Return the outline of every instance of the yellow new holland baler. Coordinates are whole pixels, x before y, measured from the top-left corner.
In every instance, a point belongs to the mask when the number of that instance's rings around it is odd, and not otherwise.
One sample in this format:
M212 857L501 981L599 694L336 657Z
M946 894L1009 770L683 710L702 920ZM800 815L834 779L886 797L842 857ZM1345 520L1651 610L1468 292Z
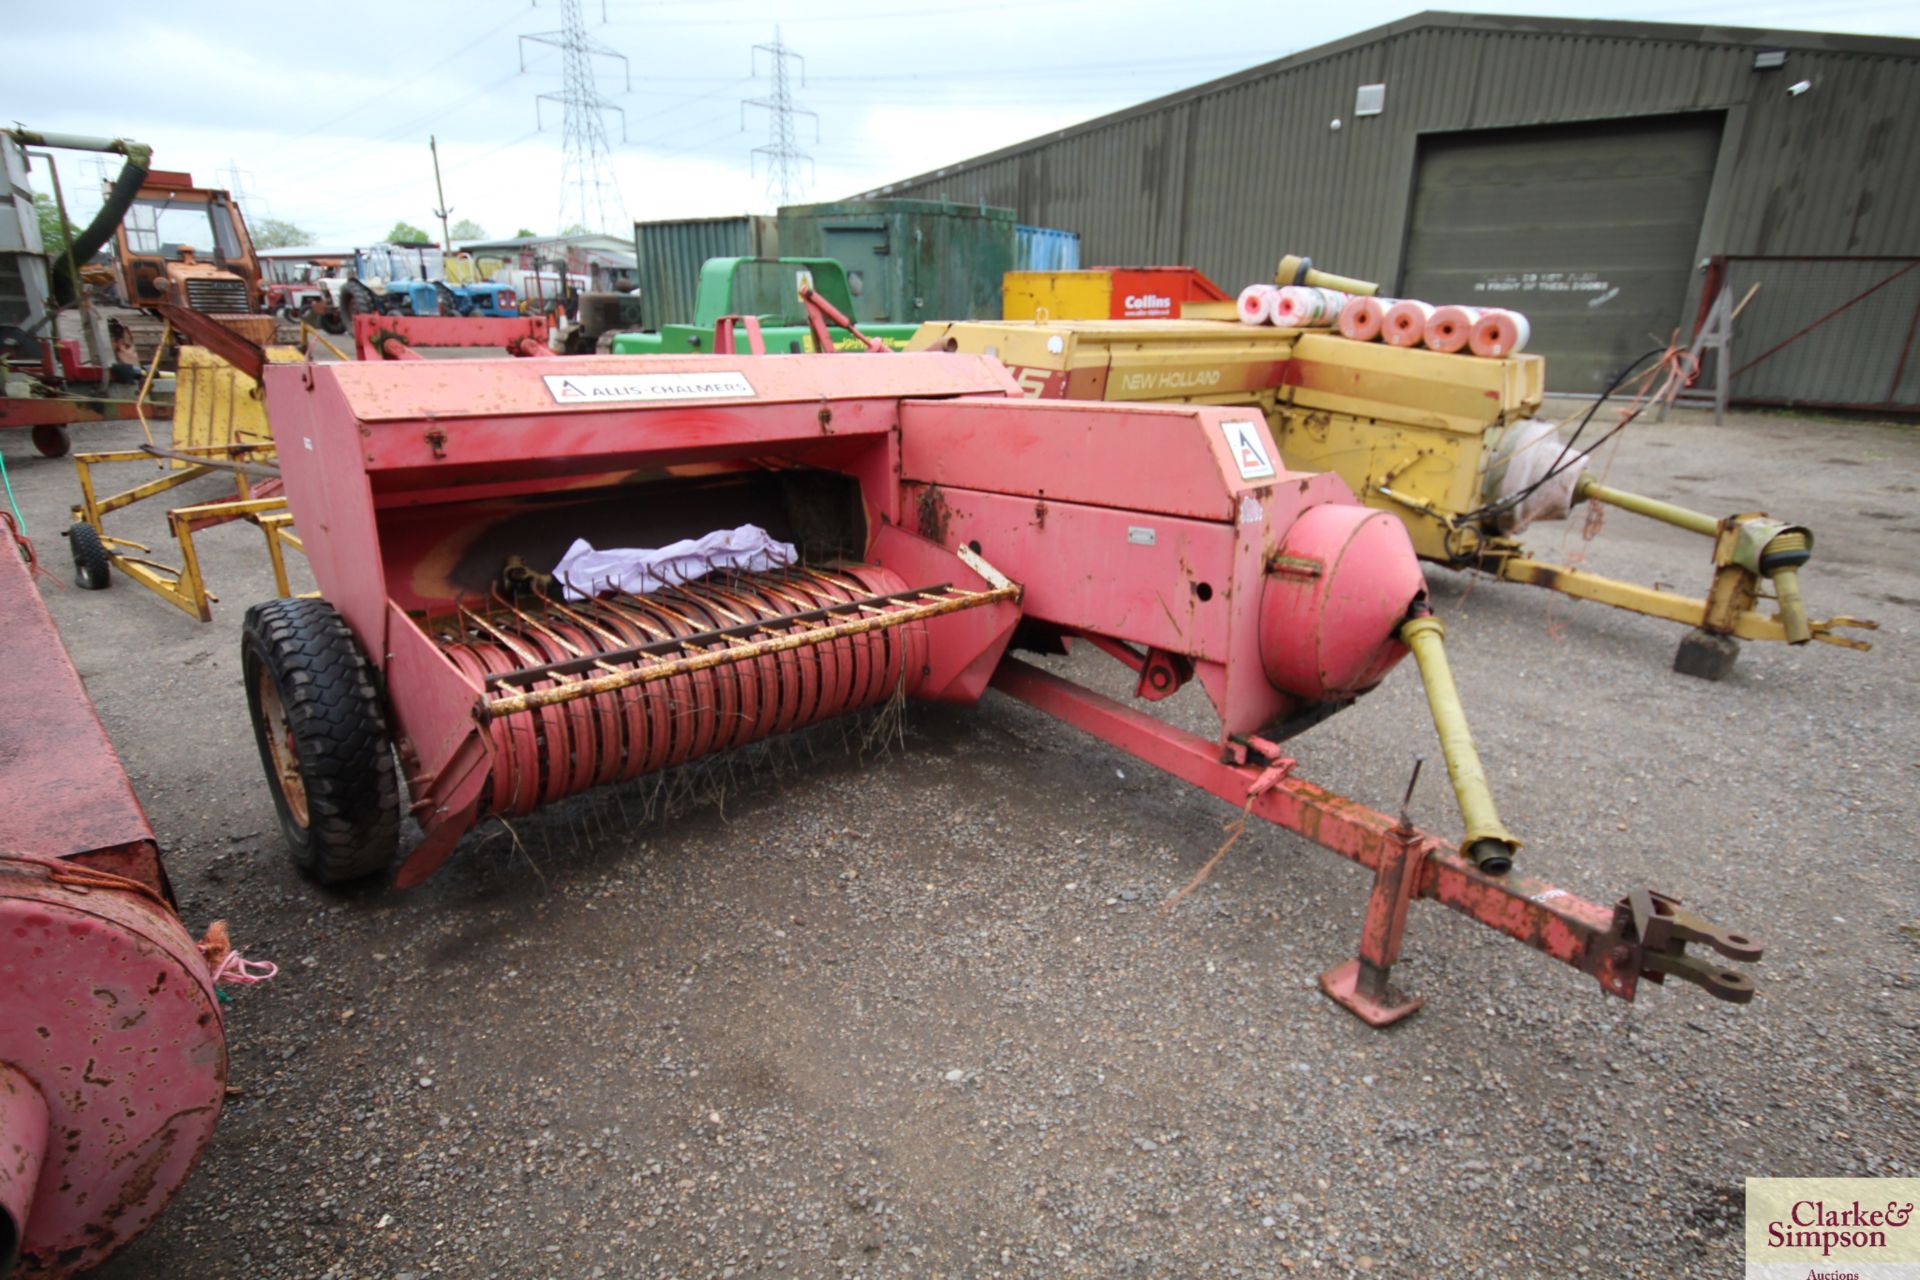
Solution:
M1289 467L1335 471L1368 504L1401 517L1421 558L1453 568L1472 569L1693 627L1676 655L1675 670L1714 680L1731 670L1741 639L1803 643L1816 640L1862 651L1871 646L1841 632L1876 624L1848 617L1809 619L1800 601L1798 573L1813 549L1811 532L1752 511L1718 518L1602 485L1589 473L1579 473L1569 500L1606 504L1698 533L1712 542L1712 576L1704 597L1686 596L1536 560L1512 535L1522 523L1509 477L1516 451L1541 449L1572 456L1537 418L1544 396L1544 360L1535 354L1488 358L1350 340L1332 332L1185 319L933 322L922 327L906 348L987 353L1005 362L1030 397L1257 406L1265 415Z

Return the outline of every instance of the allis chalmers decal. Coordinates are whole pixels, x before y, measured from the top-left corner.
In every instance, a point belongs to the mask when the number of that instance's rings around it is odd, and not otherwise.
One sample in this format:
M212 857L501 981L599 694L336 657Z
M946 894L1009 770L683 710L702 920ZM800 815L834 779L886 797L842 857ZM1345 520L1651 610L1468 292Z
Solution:
M757 394L745 376L735 370L698 373L544 375L544 381L556 404L576 404L694 400L716 398L752 398Z

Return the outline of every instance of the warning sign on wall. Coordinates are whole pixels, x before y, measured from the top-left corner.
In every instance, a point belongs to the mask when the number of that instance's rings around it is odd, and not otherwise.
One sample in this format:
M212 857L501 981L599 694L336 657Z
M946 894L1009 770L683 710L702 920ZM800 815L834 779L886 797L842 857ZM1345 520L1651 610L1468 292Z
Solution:
M1242 478L1249 480L1275 478L1276 470L1259 424L1251 421L1228 421L1221 424L1226 443Z

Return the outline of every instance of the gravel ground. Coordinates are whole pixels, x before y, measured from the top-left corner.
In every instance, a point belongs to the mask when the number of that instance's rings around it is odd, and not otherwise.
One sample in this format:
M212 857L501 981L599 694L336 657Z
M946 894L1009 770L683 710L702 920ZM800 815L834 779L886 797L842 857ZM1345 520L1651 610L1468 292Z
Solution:
M1882 425L1749 415L1720 428L1687 414L1633 427L1610 479L1718 512L1762 507L1813 523L1821 539L1805 588L1812 609L1880 618L1874 652L1748 645L1732 677L1714 686L1669 671L1679 628L1528 589L1430 572L1463 696L1524 867L1603 902L1647 883L1770 943L1755 1002L1735 1009L1678 983L1625 1006L1579 975L1430 904L1416 908L1398 980L1429 1004L1391 1032L1372 1032L1319 995L1314 974L1353 954L1367 875L1285 831L1251 831L1205 885L1168 915L1158 908L1216 848L1229 808L994 693L976 710L912 709L902 746L862 759L828 729L669 822L640 820L638 796L577 802L468 846L423 889L328 896L298 879L280 850L237 679L240 613L271 589L256 535L241 526L203 535L219 618L198 624L122 580L104 595L47 587L49 602L157 830L191 927L224 915L248 952L283 965L277 981L239 992L227 1022L236 1094L194 1179L154 1228L101 1274L132 1277L835 1276L1739 1275L1743 1177L1920 1172L1920 889L1913 815L1920 806L1920 566L1920 433ZM1396 804L1413 756L1435 746L1410 662L1373 695L1298 741L1303 774L1382 808ZM1562 525L1531 532L1537 551L1684 590L1704 587L1705 548L1685 535L1616 513L1590 545ZM72 471L0 441L40 547L63 574ZM1414 804L1423 824L1458 830L1445 781L1429 770ZM1112 665L1092 655L1063 664L1075 677L1120 692ZM1205 730L1207 707L1190 689L1165 714ZM129 522L161 539L158 508Z

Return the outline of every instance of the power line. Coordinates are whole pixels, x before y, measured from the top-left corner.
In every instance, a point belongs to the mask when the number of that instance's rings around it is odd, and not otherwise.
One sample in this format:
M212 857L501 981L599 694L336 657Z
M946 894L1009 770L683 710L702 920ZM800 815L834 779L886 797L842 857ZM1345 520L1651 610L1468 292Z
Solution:
M482 32L467 44L460 46L426 67L411 71L405 77L398 77L390 87L361 100L345 111L295 134L289 135L282 142L291 143L317 134L345 119L382 101L393 94L404 89L417 89L426 74L453 61L505 27L519 20L521 13L517 10L500 22Z
M256 212L263 217L272 217L271 203L263 196L258 195L254 186L258 177L251 171L242 168L230 157L228 167L215 173L225 176L227 190L249 223L254 221L252 214Z
M627 138L625 110L599 93L592 63L593 56L618 58L623 64L627 90L631 91L631 73L626 56L588 35L579 0L561 0L563 28L558 31L520 36L524 71L524 41L559 47L563 53L563 89L558 93L536 94L536 119L541 128L539 103L553 100L563 107L564 154L558 224L560 230L575 224L603 232L626 217L613 166L602 113L609 111L621 113L623 144Z
M805 87L805 59L783 44L778 25L772 43L753 46L753 66L757 75L760 52L768 53L771 64L772 91L765 97L745 100L741 103L743 129L747 107L758 107L769 114L769 142L750 153L750 174L756 171L760 160L765 159L768 171L768 195L780 205L790 204L803 189L800 167L804 161L810 179L814 171L812 157L799 150L794 123L794 116L803 115L813 117L817 144L819 140L819 117L815 112L794 105L788 68L789 59L800 64L800 86Z
M990 67L945 67L936 71L902 71L880 74L816 75L809 78L809 86L833 84L972 81L991 78L1011 79L1030 85L1042 78L1049 80L1076 78L1112 80L1115 72L1141 70L1193 71L1203 73L1210 65L1223 63L1250 69L1289 55L1293 48L1278 48L1264 55L1251 55L1244 49L1226 52L1094 63L1081 60L1064 63L1030 64L996 64ZM673 76L649 75L650 83L717 83L725 78L720 76Z
M751 84L754 80L751 76L730 81L713 90L687 97L657 111L634 117L637 122L658 119L705 100L720 96L740 87ZM646 147L652 141L662 141L675 135L670 134L654 140L645 139L625 144Z
M997 11L1031 10L1030 0L1011 0L1007 3L984 7L968 5L929 9L898 11L885 10L846 14L839 13L791 15L785 20L798 24L856 23L869 27L886 22L908 21L957 15L972 17ZM641 20L649 27L707 27L753 25L761 19L753 17L721 18L672 18L658 19L649 17ZM1056 0L1056 3L1069 5L1097 3L1106 4L1109 0Z
M341 164L362 160L370 144L398 141L404 136L456 113L468 103L505 85L524 71L513 71L491 83L477 87L458 99L442 103L425 113L378 133L354 137L335 150L313 157L303 158L302 167L281 179L282 183L300 181L324 175L331 177L337 173Z

